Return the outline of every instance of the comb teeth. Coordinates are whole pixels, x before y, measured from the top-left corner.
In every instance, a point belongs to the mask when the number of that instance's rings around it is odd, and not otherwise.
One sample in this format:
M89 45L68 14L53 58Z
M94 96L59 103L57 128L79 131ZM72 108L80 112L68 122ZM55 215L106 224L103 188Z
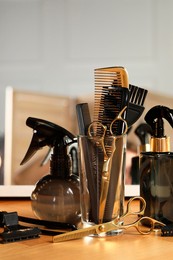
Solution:
M106 67L108 68L103 68L95 69L95 83L103 83L103 85L104 87L106 82L108 85L112 85L113 82L116 85L120 85L126 87L128 87L128 77L126 69L122 67Z
M140 87L129 84L130 97L129 102L133 103L137 105L143 106L144 104L145 99L147 95L147 92L149 92L145 89L141 88Z
M95 69L95 96L94 101L95 99L94 110L94 121L97 121L107 126L108 130L111 123L118 114L119 114L123 107L127 105L129 97L129 92L128 85L129 87L128 79L128 75L126 70L122 67L110 67L106 68ZM115 127L115 131L116 133L120 132L121 133L118 129L122 128L122 123L120 122L119 121Z

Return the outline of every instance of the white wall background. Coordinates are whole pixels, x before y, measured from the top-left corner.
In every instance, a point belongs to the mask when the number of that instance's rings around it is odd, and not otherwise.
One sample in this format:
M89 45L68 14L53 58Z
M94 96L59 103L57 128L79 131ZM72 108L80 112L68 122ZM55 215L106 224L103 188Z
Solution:
M23 90L32 90L63 95L75 96L94 92L94 68L119 65L125 66L129 73L130 83L166 94L173 95L173 14L173 0L121 0L0 0L0 132L4 132L4 120L5 88L10 85Z

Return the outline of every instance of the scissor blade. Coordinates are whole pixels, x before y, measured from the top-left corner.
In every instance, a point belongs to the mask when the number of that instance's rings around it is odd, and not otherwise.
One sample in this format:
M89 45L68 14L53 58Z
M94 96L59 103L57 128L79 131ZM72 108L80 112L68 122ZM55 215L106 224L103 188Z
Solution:
M98 225L95 225L97 226L86 228L85 228L73 231L68 232L64 234L57 235L53 237L53 242L62 242L64 241L78 239L89 235L93 235L98 233L97 231Z
M99 209L99 223L103 223L103 219L105 210L106 204L109 188L110 179L111 173L111 169L112 159L115 149L116 149L115 144L115 137L112 137L112 141L113 141L109 148L111 153L110 152L108 159L104 161L102 173L101 186L100 202Z
M108 193L109 185L109 179L107 179L102 176L101 191L100 200L99 215L99 223L102 223L103 222L103 218L105 209L106 201Z

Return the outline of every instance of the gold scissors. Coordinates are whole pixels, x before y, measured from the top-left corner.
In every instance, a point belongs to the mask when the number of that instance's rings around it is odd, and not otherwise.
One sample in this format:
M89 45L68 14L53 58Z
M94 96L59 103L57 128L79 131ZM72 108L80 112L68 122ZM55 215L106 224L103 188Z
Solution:
M159 226L165 226L165 224L154 219L149 217L141 217L144 213L146 207L146 203L144 199L141 197L133 197L128 201L127 206L126 212L120 218L116 218L112 221L101 224L95 225L91 227L81 229L54 236L53 238L53 242L59 242L81 238L82 238L89 235L96 235L103 234L103 235L111 231L126 229L132 227L136 228L137 231L141 234L145 235L149 234L154 230L155 226L156 223L158 227ZM138 219L135 221L129 224L122 224L122 222L128 215L137 215ZM140 202L140 210L138 211L133 211L131 205L134 200L139 200Z
M107 126L106 126L99 122L95 122L95 121L90 124L88 128L88 135L90 139L91 139L102 149L104 158L103 159L103 163L101 181L101 190L99 206L99 223L102 223L105 209L106 201L108 193L110 178L110 168L111 162L114 152L116 148L115 142L117 138L119 138L123 135L125 135L128 129L128 126L126 120L122 118L122 114L123 114L127 107L126 105L120 112L116 118L111 122L109 132L110 130L111 138L110 136L106 136ZM122 121L123 125L123 133L120 135L116 135L116 133L114 133L114 124L118 121Z

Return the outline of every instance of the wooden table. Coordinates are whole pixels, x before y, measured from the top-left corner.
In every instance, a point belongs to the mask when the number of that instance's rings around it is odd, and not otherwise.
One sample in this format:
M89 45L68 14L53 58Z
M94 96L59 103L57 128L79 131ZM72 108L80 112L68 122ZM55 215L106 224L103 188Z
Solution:
M173 258L173 237L161 237L159 232L154 232L149 235L141 235L137 233L135 229L128 229L122 234L116 237L98 238L84 237L86 238L58 243L52 243L52 237L43 235L39 238L30 240L25 240L18 242L4 244L0 244L0 259L7 260L19 259L28 260L26 259L39 260L43 259L45 260L58 259L67 260L79 259L83 260L88 259L108 260L115 259L121 260L122 259L146 259L164 259L168 260ZM0 198L0 211L5 211L9 212L16 211L21 215L29 217L33 217L31 206L29 199L4 199ZM135 205L136 209L138 206L136 203Z

